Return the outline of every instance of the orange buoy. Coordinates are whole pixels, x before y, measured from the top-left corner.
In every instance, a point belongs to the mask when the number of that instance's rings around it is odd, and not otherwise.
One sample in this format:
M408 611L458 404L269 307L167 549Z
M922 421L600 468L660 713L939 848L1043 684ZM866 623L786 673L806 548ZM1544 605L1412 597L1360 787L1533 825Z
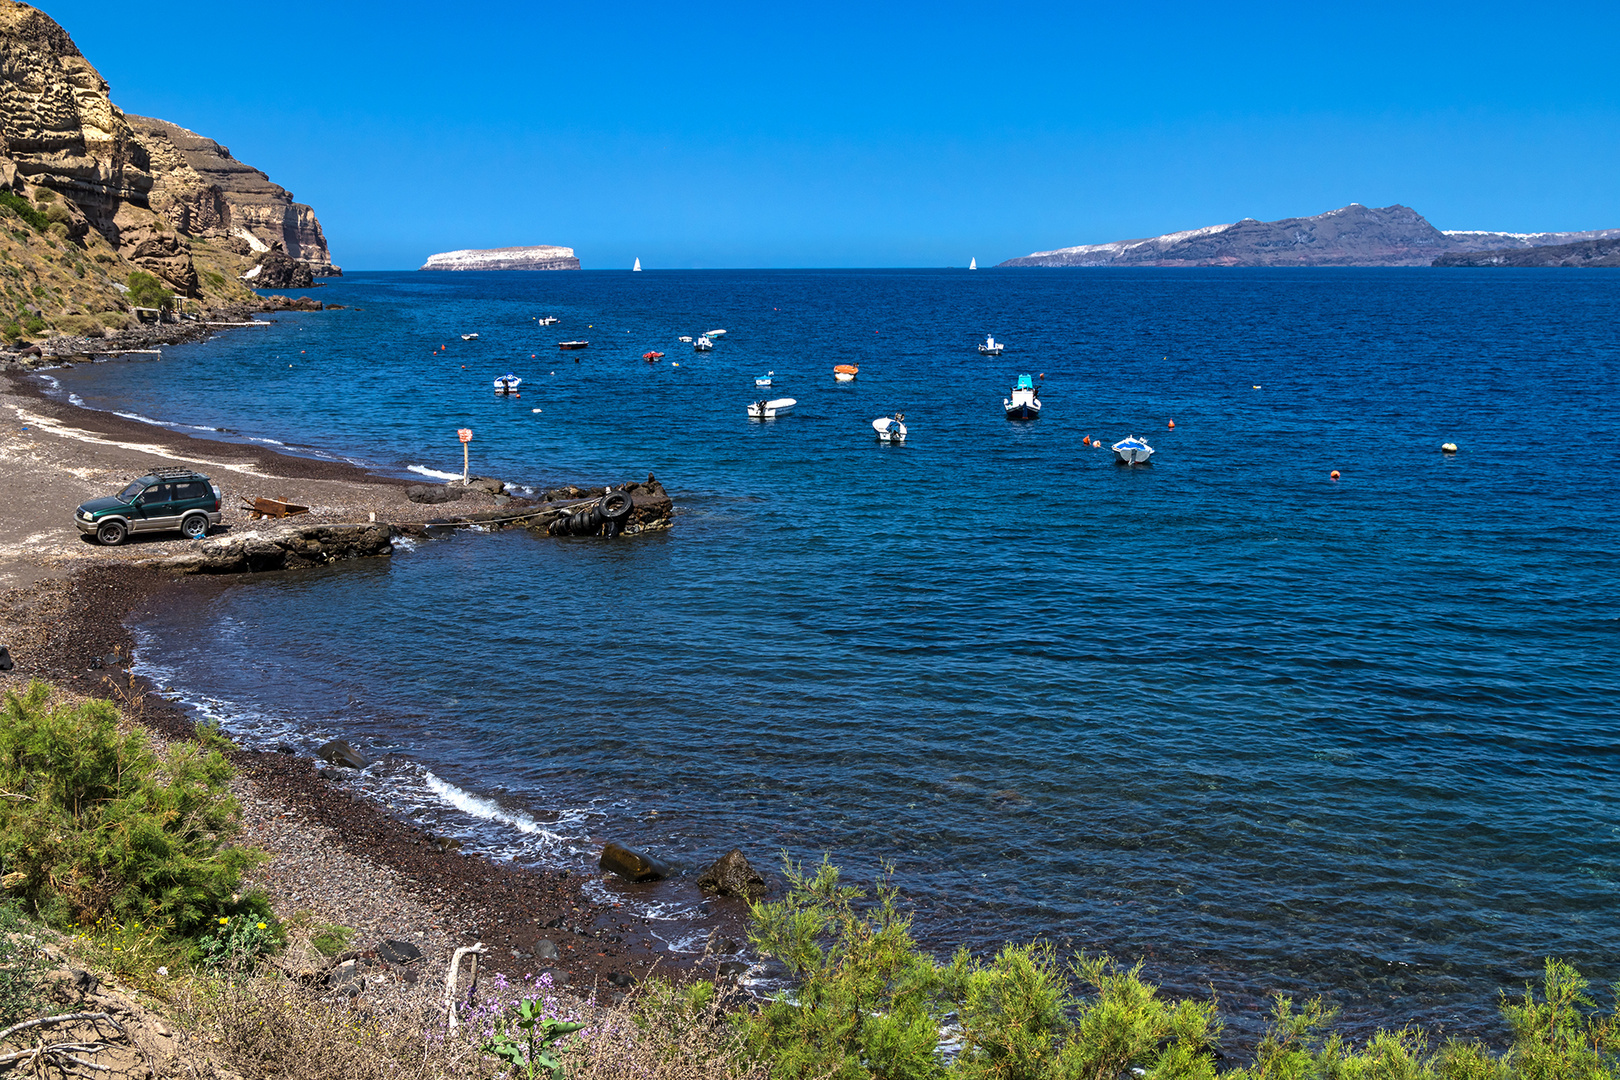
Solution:
M1091 439L1089 434L1082 439L1083 445L1090 445Z
M1176 425L1173 419L1170 419L1168 425L1168 429L1174 429Z
M1340 479L1340 473L1337 469L1330 472L1330 479L1335 480L1335 481Z

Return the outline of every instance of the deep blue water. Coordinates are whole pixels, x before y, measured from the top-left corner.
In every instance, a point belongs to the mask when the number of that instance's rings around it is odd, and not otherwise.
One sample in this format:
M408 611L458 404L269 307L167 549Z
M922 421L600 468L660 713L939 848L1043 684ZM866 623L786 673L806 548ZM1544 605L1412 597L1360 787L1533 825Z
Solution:
M1620 977L1620 723L1616 462L1620 276L1593 271L1214 271L355 274L316 294L351 311L278 315L276 327L57 375L89 404L300 445L386 469L460 470L456 427L473 427L474 470L531 485L660 477L681 511L672 532L608 543L465 534L366 565L255 580L202 608L185 604L138 627L148 668L251 740L341 734L394 755L370 786L381 797L503 855L580 865L604 838L646 845L693 869L737 842L758 861L830 853L858 877L891 860L930 943L985 948L1035 935L1148 960L1150 975L1188 993L1216 985L1234 1006L1273 990L1328 992L1355 1019L1488 1027L1497 990L1536 976L1544 955L1570 959L1600 981ZM1045 375L1045 417L1028 425L1003 420L1000 399L1020 371ZM1082 441L1136 433L1158 449L1151 467L1126 469ZM767 368L798 410L768 425L743 417ZM905 411L910 444L878 446L870 419ZM495 399L489 381L509 368L528 379L521 401ZM675 340L719 326L730 332L705 356ZM987 332L1010 344L999 360L975 352ZM834 385L837 362L860 363L857 383ZM588 336L586 352L559 355L556 340Z

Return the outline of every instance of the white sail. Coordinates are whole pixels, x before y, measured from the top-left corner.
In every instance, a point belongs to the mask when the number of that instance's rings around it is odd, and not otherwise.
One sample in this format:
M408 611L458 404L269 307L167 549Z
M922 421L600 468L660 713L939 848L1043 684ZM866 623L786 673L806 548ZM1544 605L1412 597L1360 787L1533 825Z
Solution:
M970 258L970 270L976 270L976 257L972 257L974 258Z
M634 262L633 271L641 271L642 269L640 262L639 257L637 257Z

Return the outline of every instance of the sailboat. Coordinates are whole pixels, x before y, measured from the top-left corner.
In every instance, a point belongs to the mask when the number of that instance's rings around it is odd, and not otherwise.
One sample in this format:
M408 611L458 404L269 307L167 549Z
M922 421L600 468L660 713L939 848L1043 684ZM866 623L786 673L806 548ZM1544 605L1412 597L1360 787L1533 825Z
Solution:
M972 270L977 270L976 261L976 257L971 257L969 269Z
M640 262L639 257L636 257L632 270L639 273L642 269Z

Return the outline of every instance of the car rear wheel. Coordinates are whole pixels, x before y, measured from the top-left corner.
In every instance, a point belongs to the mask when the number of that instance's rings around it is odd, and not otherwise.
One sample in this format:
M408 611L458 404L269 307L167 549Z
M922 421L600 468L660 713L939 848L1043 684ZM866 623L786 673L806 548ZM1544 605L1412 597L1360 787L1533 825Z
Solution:
M189 539L194 540L204 538L209 532L209 522L205 515L197 514L186 517L183 521L181 528L183 534Z
M124 542L127 536L127 528L119 522L106 522L97 529L97 538L102 545L116 546Z

